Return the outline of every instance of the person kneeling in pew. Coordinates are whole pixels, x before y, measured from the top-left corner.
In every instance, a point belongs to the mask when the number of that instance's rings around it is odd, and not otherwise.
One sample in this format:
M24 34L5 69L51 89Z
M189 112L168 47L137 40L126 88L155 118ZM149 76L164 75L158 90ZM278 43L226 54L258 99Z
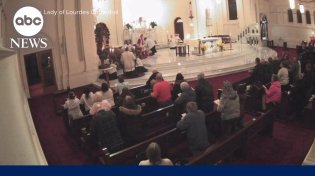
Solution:
M205 150L206 150L209 145L208 136L207 130L205 122L205 114L202 110L198 110L197 103L193 102L189 102L186 107L188 114L183 117L182 118L177 124L177 129L184 131L187 130L188 147L190 151L193 155L195 155L199 154Z
M150 165L156 165L154 166L161 165L173 165L173 163L168 159L161 159L161 150L158 144L154 142L150 144L146 150L146 153L148 160L141 161L139 165L139 166Z

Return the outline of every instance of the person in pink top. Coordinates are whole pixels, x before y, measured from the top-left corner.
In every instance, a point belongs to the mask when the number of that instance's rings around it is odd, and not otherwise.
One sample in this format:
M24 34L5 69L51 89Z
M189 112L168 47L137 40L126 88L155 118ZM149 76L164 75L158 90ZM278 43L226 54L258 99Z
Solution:
M168 81L164 81L161 73L159 73L156 75L156 79L157 83L156 83L153 88L153 92L151 95L152 97L157 99L158 103L160 104L160 108L163 108L172 105L173 103L171 99L171 92L173 88L172 87Z
M263 111L266 111L267 109L266 105L269 103L281 103L281 84L278 79L278 76L276 75L272 75L271 85L269 89L268 89L264 86L263 86L265 90L266 95L263 95L262 100L262 107Z
M107 100L103 100L103 94L100 92L96 92L94 95L94 103L90 111L90 114L93 115L97 114L100 110L110 111L111 109L111 105Z

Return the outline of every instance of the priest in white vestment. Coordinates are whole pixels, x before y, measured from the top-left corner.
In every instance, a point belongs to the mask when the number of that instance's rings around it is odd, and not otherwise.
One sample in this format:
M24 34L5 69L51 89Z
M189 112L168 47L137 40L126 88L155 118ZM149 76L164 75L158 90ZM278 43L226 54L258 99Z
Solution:
M174 35L171 35L169 41L169 45L170 49L176 49L176 39L172 36Z
M155 46L155 42L151 39L144 38L145 43L146 41L146 45L151 51L150 57L151 56L155 55L156 51L157 53Z
M127 49L129 48L126 48L124 53L121 56L121 62L124 66L124 73L126 77L134 78L139 76L138 75L138 74L135 69L135 64L136 58L134 54Z

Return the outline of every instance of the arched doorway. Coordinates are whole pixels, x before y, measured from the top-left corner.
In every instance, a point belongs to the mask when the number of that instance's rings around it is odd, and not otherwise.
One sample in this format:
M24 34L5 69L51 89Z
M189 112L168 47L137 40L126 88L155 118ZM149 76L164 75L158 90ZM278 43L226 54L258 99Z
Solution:
M264 40L268 40L268 24L267 17L264 15L263 15L260 22L261 30L261 39Z
M174 22L175 34L179 34L179 36L183 41L184 39L184 33L183 20L179 17L177 18L176 18Z

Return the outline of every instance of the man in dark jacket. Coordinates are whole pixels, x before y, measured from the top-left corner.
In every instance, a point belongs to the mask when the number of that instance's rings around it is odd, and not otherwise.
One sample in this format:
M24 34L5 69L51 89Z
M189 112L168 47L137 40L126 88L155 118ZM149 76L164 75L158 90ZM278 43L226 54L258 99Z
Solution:
M259 83L263 83L265 78L264 69L263 65L260 63L260 59L258 58L255 59L256 67L255 65L254 70L249 72L250 75L251 73L252 82L253 84L259 82Z
M307 64L306 66L306 70L307 70L303 78L305 83L305 87L307 94L307 98L308 100L311 96L313 88L314 80L314 71L312 69L310 64Z
M111 111L100 110L92 119L90 125L90 132L92 136L96 138L99 144L99 147L102 148L107 147L108 151L112 153L116 152L123 149L123 147L124 141L123 141L119 130L118 127L115 113Z
M199 109L206 113L206 114L212 112L214 107L214 98L213 87L209 81L205 79L205 77L204 73L199 73L198 76L199 83L196 85L195 89L196 97L196 101Z
M157 69L153 69L152 72L152 74L148 80L147 79L146 85L149 90L151 87L151 81L156 78L156 76L159 72L158 73Z
M177 128L183 131L186 130L187 132L188 145L189 149L194 155L200 153L205 150L206 150L209 145L209 142L207 130L205 123L205 113L200 110L198 110L197 105L195 102L190 102L187 104L187 108L188 114L184 117L182 117L182 120L177 123Z
M180 113L183 114L183 113L187 113L186 108L187 104L190 102L195 102L196 100L196 96L195 91L191 88L187 82L184 82L180 84L180 87L183 92L180 95L175 101L174 104L175 104L179 105L180 109Z

